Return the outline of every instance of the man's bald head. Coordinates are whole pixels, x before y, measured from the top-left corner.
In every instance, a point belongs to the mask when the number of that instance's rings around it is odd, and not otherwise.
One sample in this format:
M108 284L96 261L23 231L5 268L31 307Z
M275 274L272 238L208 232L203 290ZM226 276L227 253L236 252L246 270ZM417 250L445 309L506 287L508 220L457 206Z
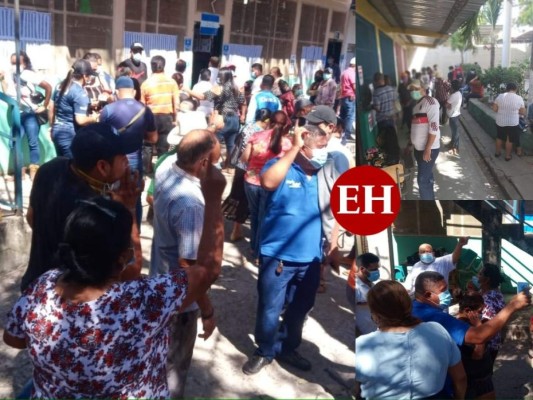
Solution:
M426 243L419 245L419 253L420 255L426 253L433 253L433 249L431 245Z
M186 134L180 142L177 148L177 152L178 164L182 169L189 170L194 167L196 163L206 157L215 148L216 141L210 131L198 129L199 130L193 130Z

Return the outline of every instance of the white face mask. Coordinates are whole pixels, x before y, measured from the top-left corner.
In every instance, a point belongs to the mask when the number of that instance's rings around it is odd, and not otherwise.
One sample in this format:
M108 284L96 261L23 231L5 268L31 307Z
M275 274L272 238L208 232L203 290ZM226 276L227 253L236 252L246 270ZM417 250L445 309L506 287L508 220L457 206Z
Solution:
M142 57L141 53L134 53L132 57L134 61L139 62L141 61Z
M311 159L309 160L313 166L317 169L321 168L326 164L328 156L328 152L327 148L322 148L320 149L312 149L312 153L313 155Z

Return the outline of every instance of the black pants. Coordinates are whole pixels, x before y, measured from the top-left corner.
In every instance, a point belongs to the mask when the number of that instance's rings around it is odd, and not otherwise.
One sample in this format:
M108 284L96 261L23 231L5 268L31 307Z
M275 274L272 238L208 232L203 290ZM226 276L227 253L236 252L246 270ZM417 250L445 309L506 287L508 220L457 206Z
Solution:
M156 148L157 156L160 156L165 153L169 151L169 145L167 141L168 134L174 127L172 114L154 114L154 117L157 128L158 134L158 139L156 144Z

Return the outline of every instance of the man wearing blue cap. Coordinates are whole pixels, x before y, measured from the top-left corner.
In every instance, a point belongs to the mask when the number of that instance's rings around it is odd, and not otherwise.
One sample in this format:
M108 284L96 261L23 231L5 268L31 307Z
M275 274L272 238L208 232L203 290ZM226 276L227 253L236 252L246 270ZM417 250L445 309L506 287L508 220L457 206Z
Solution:
M143 140L151 144L156 144L158 136L154 116L151 110L135 99L135 93L133 81L130 77L122 76L117 79L115 85L118 101L107 105L102 111L100 115L100 121L111 125L115 128L134 151L128 155L129 164L132 171L138 171L141 181L143 177L142 150ZM136 217L139 226L142 214L142 206L139 198Z
M30 203L26 218L33 231L28 267L22 279L21 290L23 291L37 278L47 271L57 266L53 259L62 240L65 223L69 214L77 205L78 201L101 195L110 197L122 203L133 213L141 191L136 184L136 176L131 176L126 155L135 150L110 124L96 123L84 127L77 132L72 142L71 149L73 158L57 157L41 166L36 174L30 196ZM129 265L122 275L123 280L139 277L142 260L137 224L132 225L132 241L135 251L135 263ZM116 185L120 181L120 187Z

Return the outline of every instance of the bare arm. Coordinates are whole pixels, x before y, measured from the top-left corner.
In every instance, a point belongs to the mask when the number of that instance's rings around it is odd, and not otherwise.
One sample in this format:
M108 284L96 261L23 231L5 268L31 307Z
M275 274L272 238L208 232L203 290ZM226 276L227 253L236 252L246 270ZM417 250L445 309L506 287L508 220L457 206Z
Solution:
M520 108L518 112L520 113L518 114L525 116L526 114L526 109L527 108L523 107L521 108Z
M221 201L222 195L226 182L221 172L214 166L210 164L206 177L202 181L202 189L205 201L205 209L203 229L198 249L198 256L196 264L190 267L186 270L188 277L188 290L182 305L182 310L198 299L203 296L212 283L216 280L220 273L222 260L224 233L224 227L223 218L221 210Z
M97 115L97 114L92 113L94 114L92 114L88 116L79 114L75 114L75 119L77 124L81 126L83 126L98 122Z
M43 105L46 109L48 107L50 100L52 92L52 88L50 84L49 83L45 81L41 81L38 86L45 90L45 99L43 103Z
M498 112L498 104L494 103L492 104L492 108L494 112Z
M501 330L510 318L514 312L526 307L531 303L531 298L527 296L522 292L513 297L511 300L495 317L479 326L469 328L465 335L464 342L471 344L483 344Z
M297 127L295 130L294 143L292 148L286 152L284 156L266 170L264 174L261 175L261 185L265 190L272 191L276 190L286 176L291 165L299 153L304 144L302 135L304 131L303 128Z
M457 264L460 259L462 248L467 244L468 244L469 237L463 237L459 238L458 242L452 254L452 262L454 265Z
M249 160L252 152L252 144L248 142L241 156L240 161L244 163L248 163Z
M463 365L461 361L458 363L448 368L448 374L452 380L453 387L454 391L454 398L461 400L465 398L466 389L467 387L467 379L465 371Z
M158 138L158 134L157 130L153 131L149 131L145 132L144 139L146 142L154 144L157 142Z
M4 342L9 346L18 349L24 349L27 347L25 339L21 339L11 335L6 331L4 331L3 338Z

